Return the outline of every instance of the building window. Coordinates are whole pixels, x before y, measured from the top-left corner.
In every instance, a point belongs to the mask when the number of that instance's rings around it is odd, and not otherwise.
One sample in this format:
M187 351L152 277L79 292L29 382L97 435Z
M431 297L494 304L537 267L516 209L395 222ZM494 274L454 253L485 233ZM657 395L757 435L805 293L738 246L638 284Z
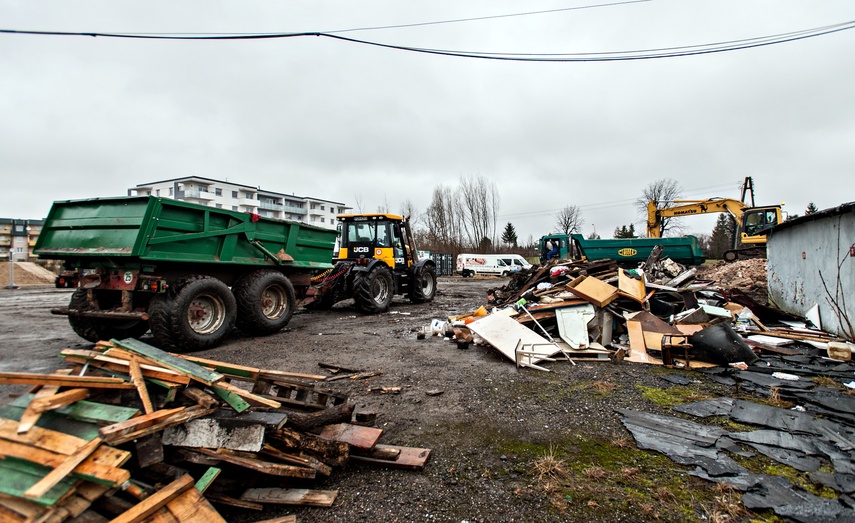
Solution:
M232 194L232 198L238 198L238 191L232 191L231 194Z
M23 225L20 225L16 224L15 227L15 231L18 232L23 232Z
M208 192L208 185L199 184L198 187L199 191L202 192Z
M160 189L156 189L156 196L158 196L159 198L160 194Z
M321 205L320 208L321 211L325 211L325 206L323 205Z
M238 210L238 206L234 205L233 204L232 209L233 211L237 211Z
M323 217L321 217L320 220L321 223L325 223L325 218Z
M216 208L222 208L222 204L218 203L214 204L216 205Z
M222 196L222 189L220 188L215 188L215 195L220 196Z
M169 187L169 196L173 196L173 189L174 189L173 187Z

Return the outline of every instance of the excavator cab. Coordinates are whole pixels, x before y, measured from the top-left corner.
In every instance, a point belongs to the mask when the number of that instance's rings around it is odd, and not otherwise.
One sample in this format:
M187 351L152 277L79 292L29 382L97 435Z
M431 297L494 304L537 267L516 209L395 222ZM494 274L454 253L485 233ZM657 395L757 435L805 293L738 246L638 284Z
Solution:
M740 226L740 241L744 244L758 244L766 242L766 238L762 233L780 223L782 219L781 207L775 206L773 207L758 207L747 209L744 212Z

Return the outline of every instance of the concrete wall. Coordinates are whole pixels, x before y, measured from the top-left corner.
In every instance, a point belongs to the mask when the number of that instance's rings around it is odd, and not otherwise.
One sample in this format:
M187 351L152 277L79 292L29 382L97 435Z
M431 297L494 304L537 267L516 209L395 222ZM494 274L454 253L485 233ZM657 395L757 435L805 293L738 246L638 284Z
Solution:
M767 277L770 302L782 310L803 316L816 304L819 308L822 330L851 340L853 336L852 327L855 323L855 258L849 254L855 243L855 205L849 204L843 206L793 220L775 228L768 238L767 252L768 258Z

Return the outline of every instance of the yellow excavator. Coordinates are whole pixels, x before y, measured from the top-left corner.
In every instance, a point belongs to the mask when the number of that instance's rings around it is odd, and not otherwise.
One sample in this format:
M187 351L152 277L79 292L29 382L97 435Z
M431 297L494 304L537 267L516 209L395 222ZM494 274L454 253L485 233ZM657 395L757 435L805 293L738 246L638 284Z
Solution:
M766 236L763 232L782 222L783 213L780 205L753 206L753 182L749 176L743 185L742 201L728 198L713 198L698 200L673 200L673 206L658 209L656 200L648 203L647 238L657 238L661 236L662 217L679 217L702 214L729 212L734 218L738 227L738 242L752 247L738 248L736 244L723 255L725 261L732 262L741 257L746 258L765 257ZM752 206L744 202L746 193L750 188Z

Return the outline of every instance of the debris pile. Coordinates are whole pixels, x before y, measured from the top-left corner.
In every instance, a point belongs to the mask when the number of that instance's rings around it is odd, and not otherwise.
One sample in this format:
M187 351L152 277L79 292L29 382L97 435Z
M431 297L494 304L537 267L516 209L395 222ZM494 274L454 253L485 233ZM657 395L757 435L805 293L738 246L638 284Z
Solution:
M516 273L505 286L489 290L486 305L476 311L448 318L448 329L459 346L472 342L489 344L520 366L548 370L538 363L560 359L586 359L636 362L690 368L730 365L744 366L755 362L760 354L787 354L779 345L798 340L828 351L830 344L843 342L818 330L806 330L804 323L781 323L794 318L754 301L759 286L765 288L765 260L746 260L703 275L736 275L730 283L750 282L750 294L715 280L701 278L698 268L687 268L667 258L660 259L661 249L654 249L648 260L635 269L623 269L613 260L578 261L570 260L553 262Z
M855 344L810 327L803 318L795 318L766 305L765 260L748 260L700 271L655 258L655 253L638 269L626 270L607 260L554 262L515 275L506 286L488 291L488 304L476 311L448 319L454 339L469 338L491 345L519 366L549 371L541 362L582 358L645 363L695 370L712 380L733 388L735 394L751 393L767 399L765 405L734 397L717 398L674 407L675 411L686 416L721 420L714 426L675 416L620 409L615 410L639 448L658 451L678 463L695 468L689 474L742 491L744 507L757 510L772 509L778 516L800 521L855 521L855 408L855 363L851 360ZM792 468L802 479L755 473L731 456L749 458L759 455ZM663 378L674 386L685 386L694 382L686 376L671 374Z
M84 516L93 521L178 521L184 523L225 521L212 504L260 511L266 504L331 506L339 492L310 489L314 479L328 476L351 460L395 468L423 469L431 450L378 444L383 431L374 426L372 413L354 413L354 402L318 385L341 376L308 375L252 368L216 361L171 354L133 339L96 343L94 350L65 349L60 355L73 367L50 374L0 373L0 383L33 385L32 390L0 408L0 472L0 522L63 521ZM346 376L357 380L374 374L366 373Z

